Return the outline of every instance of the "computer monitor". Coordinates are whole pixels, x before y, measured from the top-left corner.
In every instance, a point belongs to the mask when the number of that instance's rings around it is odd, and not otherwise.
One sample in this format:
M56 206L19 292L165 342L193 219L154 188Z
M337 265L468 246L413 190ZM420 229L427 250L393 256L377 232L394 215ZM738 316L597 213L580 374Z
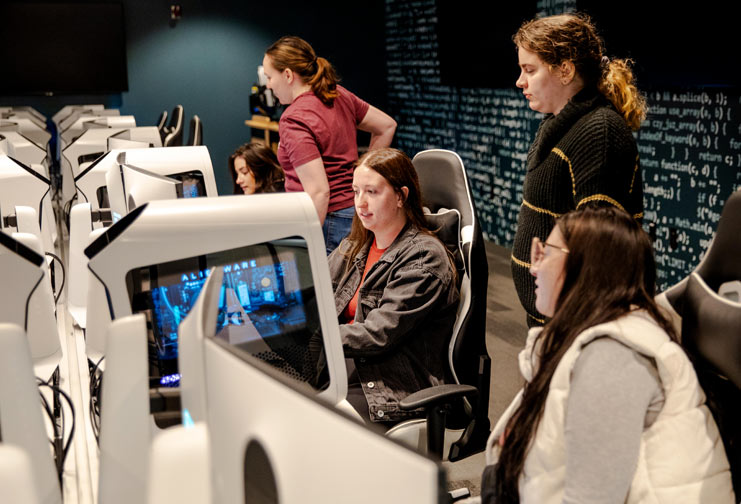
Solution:
M65 202L73 198L75 193L74 180L81 172L80 165L94 161L110 150L109 141L111 137L121 138L146 142L154 146L161 146L161 141L157 127L119 127L103 126L98 129L87 129L77 138L62 150L61 158L61 169L63 176L63 193ZM130 116L105 118L109 120L118 119L124 119Z
M63 132L67 130L82 119L84 121L104 116L119 116L121 112L117 109L110 109L100 106L80 106L78 107L74 107L66 117L62 117L57 123L59 133ZM80 124L80 130L82 127Z
M161 175L182 180L184 188L184 197L209 196L219 196L210 155L206 146L182 146L145 149L137 149L126 151L125 162Z
M3 284L5 288L0 290L0 322L16 323L25 330L27 326L27 309L31 296L43 277L42 267L44 258L29 247L2 231L0 235L0 269L3 273Z
M42 125L46 125L47 118L37 110L33 107L29 106L14 106L10 108L10 112L18 113L19 112L27 113L30 117L35 119L38 124Z
M15 131L3 131L0 135L0 140L5 144L5 148L1 151L9 156L14 158L26 165L39 164L46 165L46 158L47 154L46 149L37 144L19 132Z
M8 156L0 154L0 208L4 213L0 218L6 218L16 206L25 206L32 207L40 217L42 234L44 241L44 249L50 252L54 251L53 241L55 224L53 220L53 213L49 212L49 204L50 180L42 175L39 171L20 162Z
M97 210L101 208L110 208L105 178L107 173L110 168L117 165L117 157L120 151L115 149L105 153L92 162L87 162L80 165L81 172L74 180L77 199L76 203L91 203L91 210Z
M113 109L104 109L104 110L85 113L75 114L66 121L63 121L63 125L66 124L60 132L60 143L63 148L71 143L85 131L85 123L92 121L96 121L101 126L105 126L117 128L127 128L136 127L136 122L134 116L130 115L124 116L120 116L120 111Z
M34 483L40 502L50 504L62 504L62 495L51 452L39 404L39 391L35 377L26 335L22 327L16 324L2 322L0 326L0 427L3 444L14 445L23 450L31 460Z
M81 164L94 161L104 154L108 148L107 140L110 136L125 130L125 128L103 128L101 129L89 129L81 133L78 137L68 144L60 146L61 150L60 157L60 171L62 175L62 197L65 204L74 198L75 193L75 188L74 179L79 173Z
M172 374L177 341L174 331L191 307L211 267L228 267L231 288L224 293L222 322L231 341L249 347L259 334L265 358L288 373L314 383L322 397L335 404L344 399L346 392L345 368L321 228L312 203L305 193L282 193L250 196L233 196L153 201L136 209L115 223L86 249L91 280L87 309L87 354L101 355L105 353L105 329L110 320L137 313L145 313L150 320L153 364L152 375L162 377ZM323 342L329 373L326 380L311 367L315 362L305 349L318 338ZM294 348L273 344L272 336L280 332L291 333L283 341L295 340ZM237 326L240 319L252 324Z
M77 138L63 149L61 160L64 172L69 172L73 178L79 174L79 167L81 163L93 161L108 151L108 138L127 129L125 128L112 128L106 127L99 129L89 129L85 131ZM69 169L65 169L65 164Z
M120 153L118 157L118 165L110 167L106 175L106 184L108 192L108 199L114 222L139 206L150 201L175 199L187 197L183 192L183 182L175 178L163 176L145 169L140 168L124 162L124 154Z
M183 197L204 196L218 196L209 150L204 146L186 146L161 148L113 150L103 155L91 163L81 165L81 172L74 180L79 202L89 202L93 211L103 208L110 208L109 189L106 185L106 173L119 164L119 154L126 153L122 161L157 174L180 180L183 184ZM100 227L100 223L95 223L94 227Z
M24 135L38 145L46 146L51 138L51 133L47 132L44 126L39 126L35 118L29 117L25 114L13 114L7 118L0 118L0 130L5 131L16 131Z
M45 130L46 128L46 118L31 107L14 107L9 110L0 112L0 116L4 119L23 118L28 119L40 129Z
M145 148L149 148L153 146L149 142L141 141L131 140L120 138L115 135L107 138L107 146L109 151L117 149L121 150L126 149Z
M52 122L57 126L57 130L61 132L61 123L73 114L82 111L99 111L105 108L103 104L75 104L71 105L67 105L63 107L52 116Z
M310 351L312 338L321 333L318 315L316 311L316 294L312 287L309 256L305 241L301 237L272 241L138 268L128 272L127 279L134 312L146 312L151 324L160 376L169 376L178 373L178 330L180 324L190 311L213 267L221 267L225 274L218 309L218 324L221 337L291 375L311 384L319 390L323 384L317 371L318 351L314 355Z
M70 110L68 114L54 122L57 126L57 130L60 135L71 127L77 128L82 132L82 125L77 123L81 121L93 120L95 118L103 116L115 116L120 115L120 111L117 109L107 109L103 107L97 108L81 107L77 107Z
M158 128L155 126L149 126L147 127L139 127L127 129L108 137L108 150L132 148L155 147L162 147L162 143Z
M54 297L48 276L49 270L43 259L44 253L40 239L36 233L16 232L6 228L0 235L0 260L2 264L3 280L0 284L0 322L10 322L19 324L25 331L34 365L35 374L45 380L49 379L59 364L62 356L61 344L58 335L55 311ZM16 207L16 211L20 214L22 207ZM32 209L24 208L33 213Z
M120 165L126 204L127 213L141 205L150 201L159 200L175 199L184 197L183 192L183 186L182 182L176 179L163 176L141 168L128 164Z
M445 472L439 463L383 435L381 431L348 416L317 398L316 392L304 382L293 378L271 366L251 349L224 336L220 291L228 290L232 279L215 270L205 287L196 309L190 314L198 323L187 323L186 328L201 334L182 335L191 342L192 357L204 363L202 377L206 403L204 423L207 427L213 501L221 503L264 502L289 504L306 502L401 503L411 502L433 504L446 501ZM296 463L298 452L321 457L321 463ZM188 374L189 369L183 369L184 388L188 380L199 376ZM274 336L274 341L292 335L288 331ZM183 389L183 407L188 408L188 397Z

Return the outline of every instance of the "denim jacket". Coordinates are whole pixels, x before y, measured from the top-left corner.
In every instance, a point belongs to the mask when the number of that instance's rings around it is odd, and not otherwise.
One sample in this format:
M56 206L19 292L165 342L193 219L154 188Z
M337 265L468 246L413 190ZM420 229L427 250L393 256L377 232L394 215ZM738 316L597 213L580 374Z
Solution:
M354 324L340 324L340 332L346 357L353 358L372 419L377 422L396 421L414 416L419 416L419 412L402 412L397 403L408 395L424 388L444 383L447 370L447 349L453 326L459 297L446 250L439 240L408 224L368 273L360 289ZM353 297L361 281L370 245L366 244L346 273L347 258L343 253L351 247L346 238L328 258L338 318Z

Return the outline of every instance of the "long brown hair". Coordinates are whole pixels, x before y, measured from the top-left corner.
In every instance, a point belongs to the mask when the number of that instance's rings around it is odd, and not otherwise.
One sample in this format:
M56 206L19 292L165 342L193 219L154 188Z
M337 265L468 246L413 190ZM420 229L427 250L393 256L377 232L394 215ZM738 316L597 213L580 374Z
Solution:
M423 210L422 198L417 173L409 157L403 152L397 149L389 148L370 150L359 159L356 166L366 166L383 176L397 194L401 196L407 221L415 226L423 232L435 236L429 229ZM365 228L356 213L353 218L351 230L348 236L348 240L351 244L351 248L346 252L348 269L362 248L374 238L373 232ZM408 187L408 193L405 198L401 187Z
M246 143L236 149L230 156L228 162L229 172L232 178L234 194L242 194L243 192L237 181L237 176L235 170L235 160L240 157L244 159L255 180L255 193L284 192L285 174L276 156L272 150L260 144L254 143Z
M654 301L656 273L651 241L637 222L625 212L614 207L598 207L588 204L559 218L556 223L562 233L569 252L566 259L563 286L557 300L555 314L538 336L538 344L541 355L538 368L531 382L525 385L521 403L507 423L505 443L501 450L496 471L495 493L498 503L519 503L518 484L530 446L543 413L551 379L562 357L579 334L590 327L614 320L636 309L644 309L674 341L678 340L672 325L662 313Z
M272 65L280 72L288 68L300 77L304 83L308 84L316 96L327 106L331 106L338 95L337 86L339 79L331 63L323 57L318 57L309 43L299 37L291 36L284 36L270 46L264 53L270 57Z
M622 59L609 59L604 56L604 44L590 18L583 14L563 14L533 19L523 24L513 38L516 45L536 54L541 60L553 69L559 66L565 61L570 61L574 64L577 74L583 79L585 87L594 86L609 100L631 129L637 130L646 115L647 109L645 98L637 89L631 67L631 61Z

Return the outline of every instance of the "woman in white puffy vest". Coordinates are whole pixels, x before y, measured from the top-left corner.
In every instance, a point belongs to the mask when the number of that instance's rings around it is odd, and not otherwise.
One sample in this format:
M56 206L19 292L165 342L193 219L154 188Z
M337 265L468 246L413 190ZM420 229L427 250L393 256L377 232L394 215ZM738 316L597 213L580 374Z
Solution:
M690 361L678 344L674 330L655 303L655 267L650 239L630 215L615 207L586 207L560 217L545 243L534 237L531 249L531 273L535 278L536 308L549 318L544 327L531 329L519 360L526 384L496 424L487 448L487 465L482 480L482 502L487 503L682 503L735 503L727 458L714 419L705 404L705 397Z

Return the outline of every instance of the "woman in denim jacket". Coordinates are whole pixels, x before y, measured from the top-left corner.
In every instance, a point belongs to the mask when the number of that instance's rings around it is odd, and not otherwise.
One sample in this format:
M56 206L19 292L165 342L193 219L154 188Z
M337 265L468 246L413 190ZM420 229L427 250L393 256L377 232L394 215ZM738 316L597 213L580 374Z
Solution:
M354 200L356 211L350 233L328 259L340 324L340 332L347 361L349 382L348 400L364 418L390 426L404 418L419 416L419 412L402 412L397 403L408 395L426 387L444 383L446 375L446 349L455 319L458 297L453 266L445 247L428 228L423 214L418 178L410 159L400 150L386 148L369 152L359 160L353 179Z

